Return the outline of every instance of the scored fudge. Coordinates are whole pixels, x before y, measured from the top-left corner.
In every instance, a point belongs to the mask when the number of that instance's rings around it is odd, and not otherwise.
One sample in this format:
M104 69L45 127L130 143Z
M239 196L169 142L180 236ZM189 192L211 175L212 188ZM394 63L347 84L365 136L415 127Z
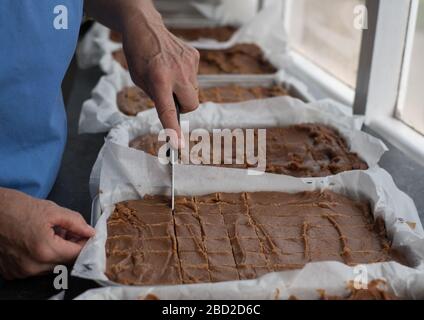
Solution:
M228 49L222 50L199 50L200 54L199 75L223 74L271 74L277 71L275 67L271 63L266 60L261 48L254 44L238 44Z
M266 60L262 51L256 44L238 44L228 49L222 50L199 50L200 54L199 73L200 75L221 74L273 74L278 70ZM113 58L125 69L128 70L128 64L123 50L119 49L112 53Z
M382 220L374 221L369 203L365 201L355 201L345 196L328 191L315 191L298 193L266 192L231 194L219 193L196 197L177 197L174 214L169 207L169 199L158 196L147 196L142 200L127 201L117 204L107 223L108 237L106 243L106 274L110 280L127 285L183 284L253 279L270 272L302 268L306 263L320 261L336 261L350 265L374 263L394 260Z
M266 131L266 172L293 176L298 177L318 177L327 176L350 170L364 170L368 169L368 165L355 153L350 152L349 148L345 140L340 136L336 130L326 126L317 124L300 124L282 128L268 128ZM158 141L157 135L152 134L139 137L133 140L129 144L130 147L147 152L152 155L158 155L159 149L164 143ZM244 164L236 164L236 142L233 138L233 155L232 164L224 164L224 139L221 140L221 164L217 166L237 168L248 168L255 167L247 163L246 148L244 151ZM197 141L190 141L190 150ZM257 143L255 142L255 156L257 156ZM210 163L212 164L213 157L212 146ZM257 130L255 130L255 136L254 141L256 141ZM214 141L211 135L210 142Z
M200 103L208 102L223 103L229 103L246 101L256 99L267 98L281 96L287 96L288 92L282 86L276 85L268 87L257 86L253 87L243 87L235 85L227 85L229 86L224 86L205 88L199 88L199 99ZM126 87L117 94L117 104L120 111L129 116L134 116L141 112L154 107L153 101L146 95L144 91L137 87Z

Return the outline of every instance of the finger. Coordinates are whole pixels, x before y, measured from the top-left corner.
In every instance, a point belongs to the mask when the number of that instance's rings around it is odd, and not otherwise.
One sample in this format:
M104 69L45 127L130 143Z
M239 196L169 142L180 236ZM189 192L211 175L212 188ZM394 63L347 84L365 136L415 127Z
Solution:
M55 235L53 240L50 244L53 255L52 260L56 263L68 263L73 262L77 258L83 247L83 244L77 243L70 241L68 241L56 235Z
M55 233L56 234L61 237L65 239L66 239L67 235L67 230L62 228L58 226L56 226L53 228Z
M78 213L61 207L61 210L56 212L52 217L50 222L56 227L59 227L68 231L76 235L87 238L94 236L95 232L94 228L87 224L83 217Z
M199 99L198 95L197 86L196 85L191 83L188 83L184 85L180 84L176 84L174 90L175 93L181 106L181 113L188 113L193 111L197 109L199 105Z
M184 142L183 138L181 134L181 130L178 121L175 103L173 97L173 91L171 87L163 89L159 86L157 86L151 89L152 94L152 98L155 103L156 109L160 120L164 128L169 131L170 130L174 133L171 137L171 145L174 149L178 149L178 146L184 147ZM172 136L176 136L178 138L178 142L175 142Z

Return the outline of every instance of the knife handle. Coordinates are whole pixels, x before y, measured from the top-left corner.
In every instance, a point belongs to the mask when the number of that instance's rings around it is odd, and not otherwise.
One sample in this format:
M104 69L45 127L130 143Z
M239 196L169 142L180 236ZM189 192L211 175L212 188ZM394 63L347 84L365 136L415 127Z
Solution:
M176 109L177 118L179 125L180 123L180 109L181 109L179 101L175 93L173 93L173 97ZM166 155L169 160L171 157L171 149L168 149ZM167 142L169 142L169 137L168 140ZM172 159L171 160L172 162Z
M180 124L180 113L181 107L178 99L175 93L173 93L173 97L176 109L178 123Z

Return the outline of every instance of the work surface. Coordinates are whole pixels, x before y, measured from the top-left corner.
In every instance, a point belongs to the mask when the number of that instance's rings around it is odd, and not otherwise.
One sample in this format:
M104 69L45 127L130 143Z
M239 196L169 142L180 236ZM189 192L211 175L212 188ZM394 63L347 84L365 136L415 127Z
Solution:
M86 70L75 70L72 83L66 83L65 92L69 90L69 96L66 100L69 126L68 131L68 142L57 181L49 198L60 205L79 212L89 221L91 212L91 202L88 185L91 168L104 141L104 134L86 135L77 135L78 121L82 103L90 97L92 89L97 83L102 74L98 68ZM420 214L421 220L424 224L424 168L411 160L394 147L387 143L390 149L382 158L380 165L391 173L398 187L413 198ZM59 292L54 289L53 284L55 274L30 279L0 283L0 299L46 299ZM69 278L69 288L66 292L66 298L72 298L90 288L98 287L96 283L79 279ZM365 131L378 137L369 129L365 127Z

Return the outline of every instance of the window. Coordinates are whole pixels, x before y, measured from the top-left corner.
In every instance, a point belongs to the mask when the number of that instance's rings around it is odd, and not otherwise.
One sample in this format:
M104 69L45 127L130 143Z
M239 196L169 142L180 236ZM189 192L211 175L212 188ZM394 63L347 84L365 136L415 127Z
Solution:
M397 117L411 127L422 134L424 134L424 89L423 91L424 76L424 0L420 0L415 3L411 12L411 19L415 19L410 25L412 28L413 36L412 49L409 56L406 56L405 69L405 83L404 94L399 103L398 109L396 113Z
M354 28L354 10L355 6L366 3L364 0L285 0L288 1L286 17L290 42L293 49L328 73L352 88L356 86L356 80L362 33L362 31Z

